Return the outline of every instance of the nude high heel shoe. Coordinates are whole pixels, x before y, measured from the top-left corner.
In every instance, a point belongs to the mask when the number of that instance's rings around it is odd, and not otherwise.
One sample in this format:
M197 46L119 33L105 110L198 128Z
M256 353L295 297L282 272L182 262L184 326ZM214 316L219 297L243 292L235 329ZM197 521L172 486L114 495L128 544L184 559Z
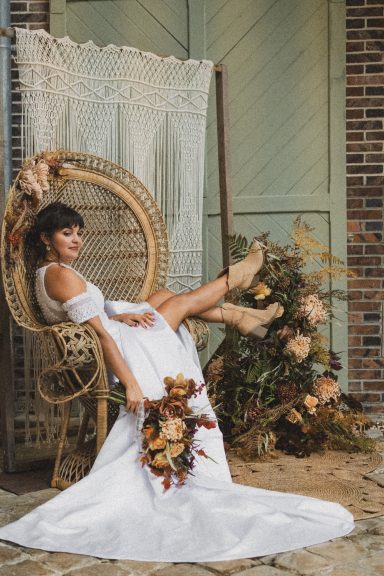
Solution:
M259 243L255 240L254 240L246 257L241 261L222 270L218 276L220 277L227 273L228 277L227 282L229 290L235 288L239 288L244 290L248 289L257 283L257 279L255 277L262 267L264 262L264 253Z
M221 309L224 324L236 327L243 336L250 336L259 339L263 339L265 336L272 321L282 316L284 312L284 308L278 303L276 302L268 306L265 310L242 307L229 303L224 303Z

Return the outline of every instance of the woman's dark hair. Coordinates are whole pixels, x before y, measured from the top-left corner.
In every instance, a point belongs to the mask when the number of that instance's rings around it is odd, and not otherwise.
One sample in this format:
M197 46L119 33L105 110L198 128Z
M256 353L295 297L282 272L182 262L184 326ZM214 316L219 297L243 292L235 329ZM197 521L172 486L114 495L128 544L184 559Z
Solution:
M82 216L75 210L61 202L55 202L50 204L43 209L36 215L36 219L34 224L27 234L25 240L26 246L30 249L33 256L37 261L44 258L46 254L46 247L40 237L43 232L50 239L56 231L75 226L80 228L84 228L84 222Z

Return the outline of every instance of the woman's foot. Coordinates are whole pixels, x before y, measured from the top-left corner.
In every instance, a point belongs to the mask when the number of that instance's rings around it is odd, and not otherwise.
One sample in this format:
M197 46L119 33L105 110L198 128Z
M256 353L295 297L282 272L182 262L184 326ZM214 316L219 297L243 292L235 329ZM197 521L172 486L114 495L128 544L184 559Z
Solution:
M237 306L226 302L221 309L222 317L225 324L236 327L243 336L249 336L260 339L264 338L268 330L270 324L277 318L281 317L284 313L284 309L279 303L275 302L263 310L256 309Z
M227 281L228 289L239 288L244 290L248 289L257 283L257 279L256 276L262 267L264 262L264 256L263 251L259 243L255 240L254 240L246 257L241 261L228 267L221 271L218 277L222 276L226 273L228 276Z

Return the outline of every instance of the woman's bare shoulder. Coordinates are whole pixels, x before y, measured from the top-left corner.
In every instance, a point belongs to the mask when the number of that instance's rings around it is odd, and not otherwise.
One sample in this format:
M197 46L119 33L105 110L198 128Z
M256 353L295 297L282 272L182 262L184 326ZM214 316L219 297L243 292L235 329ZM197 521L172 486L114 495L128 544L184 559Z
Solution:
M85 292L87 287L85 282L73 269L58 265L52 265L48 267L45 273L45 288L49 297L60 302L65 302L70 299L79 294Z

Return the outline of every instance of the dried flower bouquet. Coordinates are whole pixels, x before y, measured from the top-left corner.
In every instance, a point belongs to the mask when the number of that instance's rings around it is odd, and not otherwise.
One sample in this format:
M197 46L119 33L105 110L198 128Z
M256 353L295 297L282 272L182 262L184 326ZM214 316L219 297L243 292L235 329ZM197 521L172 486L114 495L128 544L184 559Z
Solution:
M285 246L272 242L266 233L257 238L266 250L265 264L261 271L258 285L241 295L233 293L230 298L244 306L259 308L277 300L283 306L286 313L272 324L266 338L259 342L239 335L235 330L229 331L221 347L205 369L208 391L214 403L219 406L218 413L226 439L238 446L247 457L262 456L276 447L299 456L305 456L316 450L331 448L354 450L372 450L374 444L360 431L370 423L363 414L361 405L350 396L342 393L336 372L342 369L339 355L329 348L328 339L319 332L319 328L329 323L332 318L335 299L347 300L346 293L339 290L326 290L324 283L348 274L342 262L312 235L313 229L299 218L294 223L291 243ZM230 243L233 260L240 260L248 252L249 244L246 238L240 235L232 238ZM320 269L311 272L307 270L307 263L315 260L321 263Z
M143 417L139 425L139 432L141 440L141 453L140 460L143 466L147 464L154 475L164 478L162 483L166 491L173 485L179 487L185 484L189 474L193 474L196 455L206 458L210 458L200 446L200 442L194 437L201 426L210 429L216 427L216 421L212 419L206 414L194 412L188 401L200 394L205 384L197 385L193 379L184 378L183 374L178 374L175 379L166 376L164 382L167 394L158 400L150 400L145 398L143 404L144 412ZM110 393L110 399L121 404L125 404L125 394L116 390Z

